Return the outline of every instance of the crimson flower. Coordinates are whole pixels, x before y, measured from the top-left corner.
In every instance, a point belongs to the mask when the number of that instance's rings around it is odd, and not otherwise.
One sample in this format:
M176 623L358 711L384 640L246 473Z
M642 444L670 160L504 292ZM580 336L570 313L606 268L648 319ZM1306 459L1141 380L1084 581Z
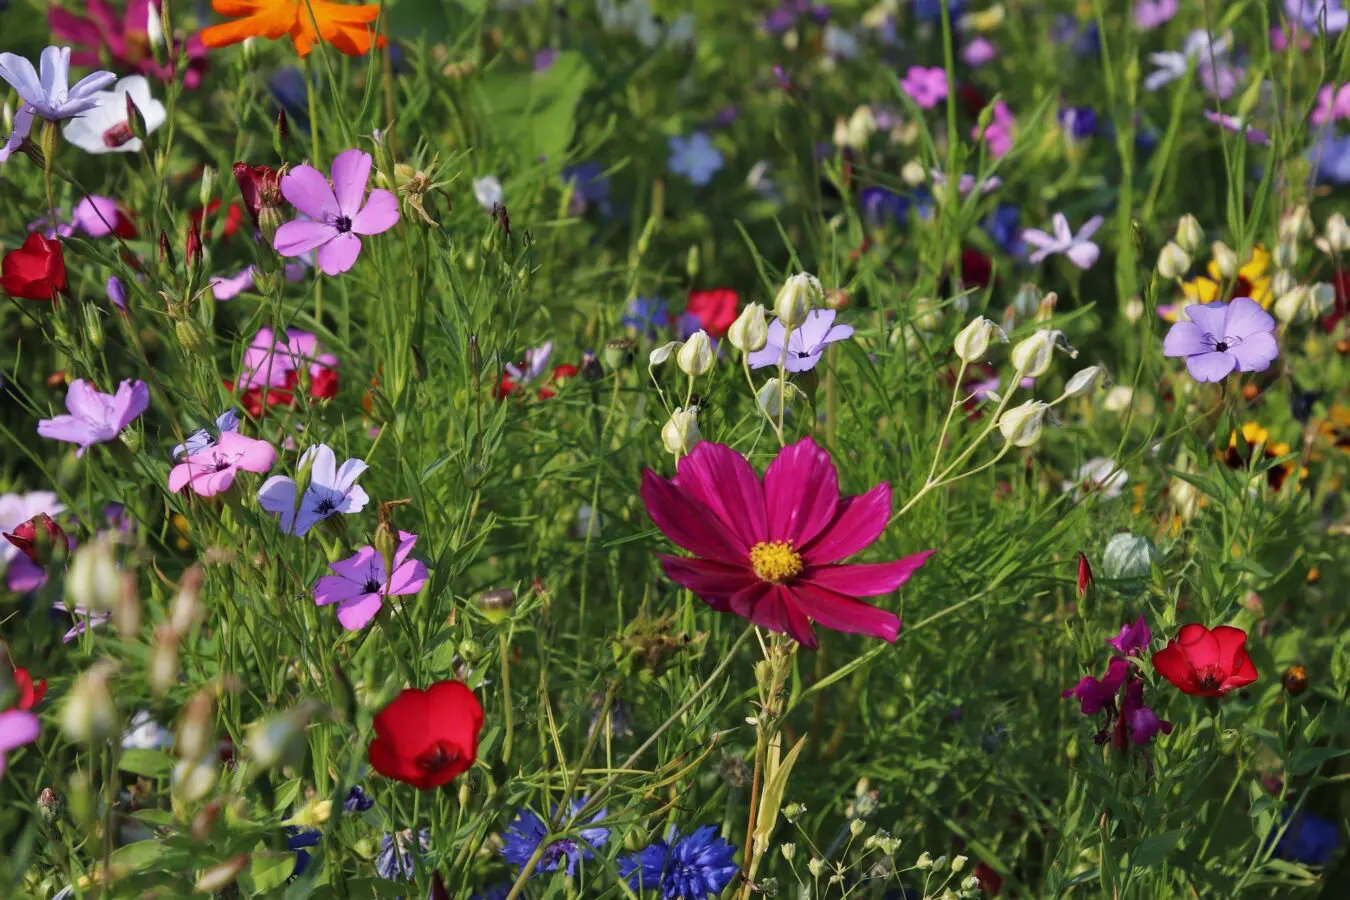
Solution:
M728 446L704 441L678 462L676 478L669 480L645 469L640 491L650 516L665 535L695 557L660 556L664 572L720 612L733 612L769 630L788 634L808 649L818 646L811 621L833 630L871 635L894 643L902 627L898 615L855 598L888 594L904 584L934 551L924 551L893 562L862 564L838 564L874 543L888 523L891 511L890 486L883 482L861 496L840 496L836 469L828 453L808 437L780 451L761 479L743 456Z
M212 198L206 207L199 207L189 212L189 221L199 228L202 236L209 240L213 238L211 227L219 218L218 213L222 203L219 198ZM226 211L223 233L223 237L227 239L233 237L237 232L243 220L244 210L237 204L231 203Z
M57 545L68 546L69 538L50 516L45 513L41 513L16 526L12 532L4 532L3 537L32 561L43 567L50 560L50 548ZM42 534L37 530L42 528Z
M407 688L374 717L375 740L369 746L368 760L375 770L386 777L410 784L422 791L445 785L470 768L475 763L479 734L483 723L483 712L480 702L466 685L457 681L441 681L424 690Z
M1084 553L1080 552L1078 556L1077 567L1077 593L1079 598L1082 599L1086 593L1087 589L1093 582L1093 574L1088 559Z
M260 215L264 209L274 210L280 206L283 200L280 189L280 174L269 167L262 165L252 165L242 162L236 162L232 169L246 208L256 228L261 228Z
M1247 632L1231 626L1220 626L1211 630L1203 625L1192 623L1182 627L1177 636L1162 649L1152 655L1154 669L1185 694L1206 697L1221 697L1229 691L1255 682L1259 676L1246 648Z
M714 339L724 336L737 318L738 293L731 289L721 288L717 289L689 291L686 312L697 318L702 328Z
M7 253L0 264L0 284L7 293L17 298L39 301L53 301L67 286L67 277L60 242L35 232L29 235L21 247Z
M31 710L44 698L47 688L47 682L45 678L35 683L31 674L27 669L20 667L14 670L13 679L18 690L18 699L15 708L26 711Z

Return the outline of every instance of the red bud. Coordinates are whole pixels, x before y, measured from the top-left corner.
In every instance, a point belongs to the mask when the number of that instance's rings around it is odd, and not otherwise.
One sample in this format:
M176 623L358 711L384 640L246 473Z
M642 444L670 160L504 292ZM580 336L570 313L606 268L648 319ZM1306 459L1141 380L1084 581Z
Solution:
M200 261L202 253L202 241L200 228L198 220L192 220L190 224L186 244L186 257L189 268L195 267Z
M1078 556L1077 579L1077 592L1080 599L1085 595L1088 588L1093 583L1093 577L1089 562L1085 554L1080 552Z

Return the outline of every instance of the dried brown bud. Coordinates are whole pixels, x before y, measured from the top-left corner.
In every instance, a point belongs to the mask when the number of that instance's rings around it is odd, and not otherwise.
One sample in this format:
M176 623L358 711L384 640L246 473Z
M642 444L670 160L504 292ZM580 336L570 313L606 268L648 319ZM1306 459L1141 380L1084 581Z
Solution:
M1305 692L1308 686L1308 677L1305 667L1299 664L1295 664L1286 669L1282 676L1282 683L1285 690L1290 696L1297 696Z

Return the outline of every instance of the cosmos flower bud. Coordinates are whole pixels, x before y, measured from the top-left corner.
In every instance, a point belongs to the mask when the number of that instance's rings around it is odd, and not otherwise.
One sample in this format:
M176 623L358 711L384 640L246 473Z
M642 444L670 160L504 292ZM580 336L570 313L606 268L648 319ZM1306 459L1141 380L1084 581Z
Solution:
M1296 243L1298 239L1311 232L1312 226L1308 205L1301 204L1285 214L1280 223L1278 233L1281 242Z
M825 861L818 857L813 857L808 863L808 869L813 876L818 878L825 871L826 865Z
M775 299L774 312L786 328L795 328L804 322L809 311L823 299L824 292L821 284L815 276L805 273L798 273L788 278L780 289Z
M144 116L136 104L130 91L124 94L125 100L126 122L133 136L144 141L147 134L146 121Z
M204 211L208 207L212 194L214 184L215 172L213 168L209 165L203 167L202 175L199 186L199 202Z
M785 860L790 861L795 857L796 847L795 843L789 842L781 845L780 850Z
M688 454L701 438L697 422L697 406L688 408L676 408L660 432L665 450L677 457Z
M636 341L631 338L623 337L606 341L603 352L605 365L612 370L624 370L632 365Z
M1204 232L1197 218L1189 213L1181 217L1177 226L1175 243L1179 245L1186 253L1191 254L1197 252L1202 245L1204 238Z
M131 570L118 573L116 595L112 609L112 619L117 630L125 638L132 638L139 634L142 618L142 612L136 575Z
M176 260L174 255L166 232L162 228L159 234L158 248L159 250L159 261L161 265L171 269L176 267Z
M165 46L165 39L163 23L159 10L154 3L147 3L146 34L149 46L152 51L158 49L162 50Z
M1191 266L1191 259L1186 250L1176 242L1168 242L1160 252L1157 264L1157 271L1160 276L1169 280L1181 279L1189 270Z
M951 861L951 869L953 873L959 873L965 866L968 860L967 856L957 855Z
M762 412L767 416L774 419L778 417L780 409L790 409L796 401L804 396L803 392L792 382L773 377L766 381L757 395L757 402Z
M680 369L691 377L696 377L706 374L713 367L714 357L710 338L704 330L700 329L693 334L679 349L676 354L676 362Z
M1014 365L1022 377L1040 378L1049 369L1056 343L1063 333L1052 329L1039 329L1016 345L1012 351L1011 358Z
M1045 416L1050 408L1048 404L1041 401L1031 400L1006 411L999 420L998 427L1009 444L1018 447L1030 447L1039 441Z
M202 241L199 223L196 219L190 223L185 248L185 255L189 269L193 269L200 263L202 255Z
M767 344L767 325L765 308L760 304L752 303L746 306L730 327L727 336L732 345L744 353L752 353L761 349Z
M1276 245L1273 259L1277 268L1284 269L1291 269L1297 264L1298 250L1297 242L1293 239L1281 239Z
M1123 312L1127 321L1132 324L1138 321L1142 316L1145 310L1144 304L1138 296L1133 296L1126 303Z
M1336 289L1332 284L1325 282L1318 282L1309 287L1310 300L1316 315L1328 315L1333 311L1336 301Z
M1066 384L1063 395L1065 397L1083 396L1092 392L1099 386L1104 374L1104 370L1101 366L1093 365L1080 370L1071 377Z
M974 363L982 359L986 354L991 338L996 337L1006 343L1008 339L1006 333L993 321L981 316L974 319L957 335L954 341L954 348L958 357L966 363Z
M97 743L105 740L115 733L117 725L117 712L109 683L117 668L116 664L106 660L95 664L78 678L66 698L61 711L61 727L68 739L77 742Z
M1292 272L1283 269L1276 272L1271 281L1271 291L1274 296L1278 298L1296 289L1298 286L1297 278Z
M924 851L915 863L916 868L923 869L929 869L933 867L933 860L930 853L928 851Z
M1327 245L1333 253L1340 254L1350 249L1350 225L1343 214L1338 212L1333 214L1328 218L1324 228L1324 235Z
M1214 241L1211 246L1211 257L1222 278L1231 279L1236 277L1240 266L1236 253L1222 241Z

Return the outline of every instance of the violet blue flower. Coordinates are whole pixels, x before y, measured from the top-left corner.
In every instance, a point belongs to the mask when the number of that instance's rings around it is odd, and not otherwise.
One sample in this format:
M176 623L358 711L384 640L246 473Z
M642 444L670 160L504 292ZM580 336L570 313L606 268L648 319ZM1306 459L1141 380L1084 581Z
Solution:
M792 330L786 351L785 368L789 373L807 371L815 367L828 344L849 339L855 331L851 325L833 325L837 312L831 309L817 309L809 312L802 325ZM780 320L775 318L768 326L767 343L763 348L748 355L748 362L751 368L777 367L784 359L784 340L786 329Z
M1100 250L1090 239L1105 221L1100 214L1088 220L1077 233L1073 233L1064 214L1056 212L1052 219L1054 230L1054 236L1036 228L1024 230L1021 236L1026 243L1038 248L1029 256L1029 262L1036 265L1051 255L1065 254L1079 268L1085 270L1091 268L1099 258Z
M70 119L95 107L98 102L97 94L116 81L116 74L101 70L90 74L71 87L69 81L71 49L49 46L40 54L40 76L29 60L11 53L0 53L0 79L8 83L19 95L22 103L14 116L13 130L0 151L0 164L4 163L29 135L35 117L55 122Z
M349 459L338 468L333 450L323 443L308 448L298 461L299 472L309 471L309 480L302 497L297 500L297 483L289 476L273 476L264 483L258 493L259 504L267 512L279 515L279 526L282 533L302 536L316 524L338 514L353 514L364 508L369 499L365 491L354 483L369 466L360 459Z
M914 0L911 7L917 19L922 22L940 22L942 17L942 0ZM947 6L950 19L954 24L964 15L968 0L948 0Z
M167 750L173 743L173 733L156 721L148 709L141 709L134 714L127 728L121 736L121 746L123 750Z
M408 558L418 539L416 535L401 531L391 573L387 571L383 557L373 546L364 546L352 557L332 563L329 567L335 574L322 577L315 585L314 598L318 606L339 603L337 614L339 622L348 630L359 630L367 625L382 608L384 597L417 594L428 580L427 568L421 561Z
M1309 33L1316 34L1324 30L1328 34L1335 34L1345 30L1350 23L1350 13L1345 9L1341 0L1284 0L1284 8L1287 17Z
M902 88L920 108L930 109L946 98L948 93L947 73L942 67L933 67L911 66L900 84Z
M1099 129L1099 118L1096 112L1091 107L1081 106L1062 108L1058 116L1061 127L1072 142L1080 142L1095 136Z
M248 438L236 432L225 432L214 446L195 454L189 455L171 471L168 481L169 491L176 493L190 484L197 495L208 497L222 493L232 485L238 473L242 471L261 473L268 472L275 461L276 451L269 442Z
M701 826L683 837L674 826L670 829L665 838L659 839L640 851L620 859L618 863L619 874L635 892L659 889L664 900L703 900L720 897L740 870L734 859L736 847L720 836L716 826Z
M1306 158L1313 162L1316 168L1316 178L1317 182L1339 185L1350 183L1350 136L1337 137L1323 133L1305 154Z
M27 710L11 709L0 713L0 776L3 776L7 766L7 756L9 752L36 741L40 732L40 722L37 716Z
M579 835L580 839L566 838L554 841L547 846L533 874L537 875L562 869L573 876L581 862L594 858L593 847L597 848L606 844L609 837L609 828L595 825L605 818L607 811L602 809L587 823L593 827L581 828ZM522 868L531 858L548 835L547 825L541 817L531 810L522 808L503 835L501 854L508 864ZM572 817L583 807L585 799L572 801L570 808Z
M1338 826L1335 822L1304 810L1291 817L1291 810L1286 810L1283 817L1287 827L1275 848L1275 853L1283 859L1293 860L1311 866L1327 866L1341 843Z
M881 186L869 186L863 188L859 196L860 205L864 219L874 228L880 228L892 224L903 227L907 224L908 213L912 203L909 197Z
M358 149L350 149L336 155L332 165L332 185L314 166L302 165L292 169L280 180L282 195L305 216L283 224L276 232L272 245L281 256L294 257L315 250L318 267L327 275L338 275L353 268L362 248L359 235L372 236L392 228L399 220L398 201L392 192L377 188L366 195L373 157Z
M66 613L74 620L74 624L63 636L63 643L69 643L75 640L86 631L106 624L111 619L111 613L104 611L91 611L81 606L68 607L63 601L57 601L52 604L53 611ZM26 588L30 590L41 585L40 584ZM45 583L45 572L42 572L42 578Z
M1000 187L1003 181L997 176L992 176L978 181L973 174L963 172L958 181L958 191L960 195L968 195L973 191L978 190L980 194L986 194ZM930 169L929 172L935 191L939 191L946 187L946 174L937 169Z
M564 181L572 183L572 193L569 213L576 216L583 215L588 208L595 207L602 215L609 216L611 211L609 196L611 188L610 181L604 174L604 169L599 162L589 161L564 170L562 176Z
M1142 656L1152 641L1152 636L1144 616L1140 615L1134 623L1123 624L1117 637L1110 639L1106 642L1124 656Z
M122 430L145 411L149 402L148 388L143 381L122 381L115 394L103 394L81 378L70 384L66 398L68 413L38 422L37 433L45 438L78 444L77 457L82 456L90 446L115 439Z
M998 247L1009 256L1019 258L1025 254L1025 246L1021 239L1020 216L1020 209L1013 204L1001 203L992 213L983 220L982 227Z
M288 835L287 848L295 854L294 866L291 873L291 877L297 877L303 874L308 867L311 857L308 849L318 845L322 838L323 832L318 829L304 829L294 826L290 826L285 829Z
M411 881L414 877L416 868L412 850L417 849L419 856L430 848L430 832L423 828L418 834L415 848L412 832L408 830L396 833L385 833L382 839L381 848L376 857L375 868L378 875L385 880L394 881Z
M107 296L111 303L118 309L124 311L128 310L128 293L124 284L116 275L109 277L106 283L105 288Z
M1133 16L1136 27L1142 30L1153 30L1171 20L1178 12L1179 0L1136 0L1133 9Z
M670 325L669 315L664 301L659 297L633 297L627 305L626 314L621 320L622 324L651 339L655 338L659 330L666 329Z
M1191 377L1200 382L1217 382L1235 370L1243 372L1264 371L1279 356L1279 349L1274 337L1275 319L1257 303L1248 297L1239 297L1228 303L1217 301L1206 304L1191 304L1185 310L1188 320L1174 323L1164 339L1163 352L1166 357L1184 357Z
M187 437L184 443L174 447L172 451L172 457L177 460L193 455L199 454L215 446L218 442L219 436L229 432L237 432L240 419L238 414L231 408L215 419L215 434L205 428L197 430Z
M723 155L703 132L695 132L690 137L672 136L668 138L669 155L668 164L671 171L683 176L696 186L707 185L723 167L724 163Z
M367 811L374 806L374 800L367 795L359 785L353 785L343 803L344 810L349 813L358 813Z

